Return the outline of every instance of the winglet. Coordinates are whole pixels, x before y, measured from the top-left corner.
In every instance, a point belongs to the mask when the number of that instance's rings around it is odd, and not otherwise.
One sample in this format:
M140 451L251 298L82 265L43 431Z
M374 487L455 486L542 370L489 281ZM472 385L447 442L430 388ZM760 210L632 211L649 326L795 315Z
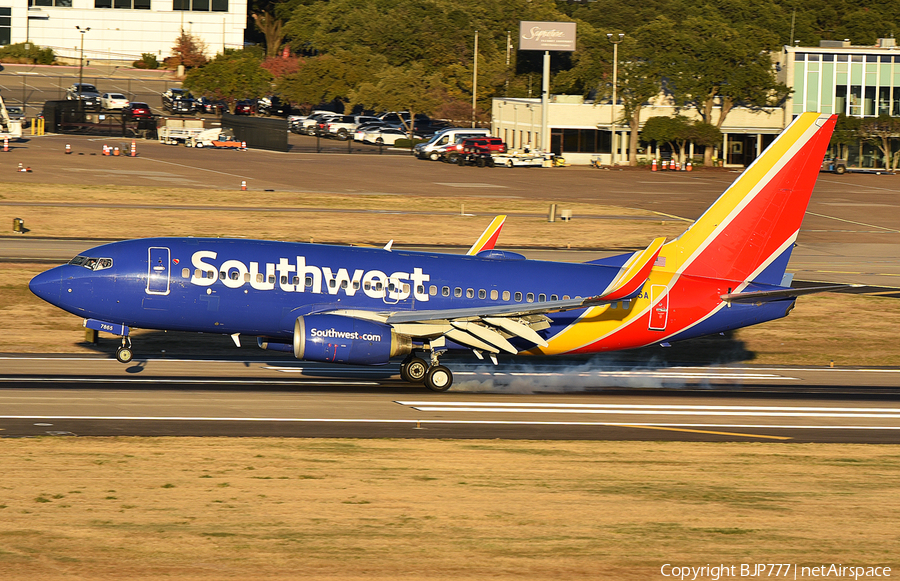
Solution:
M599 297L606 301L614 301L628 297L640 288L645 282L665 241L665 237L655 238L645 250L633 254L629 261L624 264L619 274L613 281L605 292Z
M473 256L484 250L488 250L493 249L499 236L501 230L507 216L505 215L500 215L494 218L494 219L472 246L466 253L466 255Z

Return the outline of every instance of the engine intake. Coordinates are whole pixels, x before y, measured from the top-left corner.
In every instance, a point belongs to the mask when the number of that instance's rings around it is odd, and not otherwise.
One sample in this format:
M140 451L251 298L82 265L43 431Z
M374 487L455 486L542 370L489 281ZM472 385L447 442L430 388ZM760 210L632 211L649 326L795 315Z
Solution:
M412 342L409 336L397 334L390 326L381 323L337 315L322 314L298 317L294 324L293 351L295 358L303 360L363 365L380 365L388 363L391 357L408 354L412 349Z

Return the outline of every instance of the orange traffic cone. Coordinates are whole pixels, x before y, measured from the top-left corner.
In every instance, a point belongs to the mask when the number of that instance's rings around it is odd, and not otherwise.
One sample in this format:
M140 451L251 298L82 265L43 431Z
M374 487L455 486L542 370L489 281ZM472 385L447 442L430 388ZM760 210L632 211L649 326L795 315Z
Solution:
M131 149L130 156L132 157L136 157L137 155L136 148L136 144L135 140L132 140L131 145Z
M690 160L686 162L686 171L690 172L691 170L692 172L692 164Z
M72 152L70 144L67 143L65 147L65 154L71 154Z
M655 158L652 160L651 167L651 171L654 172L658 171L657 165L657 161Z
M247 190L246 181L243 181L242 179L241 185L241 189L242 191L246 191Z
M4 152L8 152L9 150L9 140L8 138L4 138L3 143L3 150Z
M108 147L105 143L103 146L102 153L103 156L107 156L110 154L109 149L109 145Z
M115 156L119 156L120 154L119 147L114 147L113 154Z

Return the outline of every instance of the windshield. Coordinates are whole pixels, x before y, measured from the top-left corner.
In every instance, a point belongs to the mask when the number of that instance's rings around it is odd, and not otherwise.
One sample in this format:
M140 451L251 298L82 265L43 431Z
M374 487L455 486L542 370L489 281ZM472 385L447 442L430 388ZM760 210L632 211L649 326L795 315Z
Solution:
M82 266L90 270L101 270L110 268L112 266L113 262L111 258L96 258L80 255L78 255L68 262L69 265Z

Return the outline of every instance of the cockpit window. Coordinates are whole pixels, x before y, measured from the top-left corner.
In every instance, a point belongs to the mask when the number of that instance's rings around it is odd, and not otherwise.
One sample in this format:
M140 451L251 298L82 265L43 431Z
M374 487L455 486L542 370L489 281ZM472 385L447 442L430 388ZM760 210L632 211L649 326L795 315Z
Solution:
M111 268L113 264L112 258L96 258L84 256L77 256L70 260L68 264L72 265L81 266L91 270L101 270Z

